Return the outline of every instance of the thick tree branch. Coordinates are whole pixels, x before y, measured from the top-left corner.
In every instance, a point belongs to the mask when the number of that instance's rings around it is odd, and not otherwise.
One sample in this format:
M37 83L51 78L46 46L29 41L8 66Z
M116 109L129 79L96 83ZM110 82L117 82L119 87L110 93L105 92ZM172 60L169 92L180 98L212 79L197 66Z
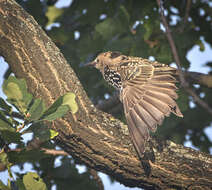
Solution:
M163 6L161 0L156 0L159 8L160 8L160 11L161 19L166 31L165 33L166 35L171 48L174 59L178 68L179 73L179 77L181 84L187 92L188 93L192 96L194 101L204 108L206 110L212 115L212 108L197 95L189 86L188 82L186 81L184 76L183 73L179 57L176 46L172 37L172 35L165 17L164 15L164 11Z
M169 141L165 141L152 138L148 144L146 152L141 164L135 152L128 135L123 133L124 124L110 115L96 109L89 100L78 79L58 49L43 31L31 16L26 13L15 1L9 0L0 0L0 53L10 65L16 76L26 79L29 89L36 97L40 97L49 105L59 96L70 91L76 94L76 100L79 107L78 111L74 116L71 112L64 118L56 120L51 126L60 133L55 141L68 153L72 155L77 161L85 164L89 167L106 173L112 176L118 181L128 186L135 187L142 187L148 189L209 189L212 185L212 160L211 156L182 146Z

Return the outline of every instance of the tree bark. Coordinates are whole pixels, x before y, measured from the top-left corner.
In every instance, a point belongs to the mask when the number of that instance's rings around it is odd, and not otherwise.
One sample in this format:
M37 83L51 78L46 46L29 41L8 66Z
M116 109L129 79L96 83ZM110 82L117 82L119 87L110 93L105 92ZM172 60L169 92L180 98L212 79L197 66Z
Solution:
M59 50L32 17L13 0L0 0L0 53L8 63L17 77L26 79L29 91L36 97L42 98L48 106L60 96L70 91L76 94L76 100L80 110L75 114L69 113L63 118L59 119L52 123L52 127L59 132L56 142L67 152L71 155L78 161L85 164L89 167L112 176L121 183L131 187L141 187L147 189L210 189L212 186L212 157L204 153L187 148L169 141L165 141L157 138L151 138L147 145L146 152L143 159L139 160L130 141L126 127L122 122L114 118L108 114L96 109L88 98L79 81L75 74L62 55Z

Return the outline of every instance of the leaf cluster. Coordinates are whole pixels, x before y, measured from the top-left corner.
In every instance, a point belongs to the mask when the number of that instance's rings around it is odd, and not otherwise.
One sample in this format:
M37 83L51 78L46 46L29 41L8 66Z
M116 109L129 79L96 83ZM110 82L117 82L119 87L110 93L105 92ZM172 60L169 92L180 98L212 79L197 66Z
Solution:
M29 92L28 94L26 83L24 79L18 79L13 76L9 76L9 78L4 81L2 88L7 98L6 100L0 97L0 148L1 146L0 159L1 171L7 169L11 180L8 181L8 185L4 185L0 180L0 189L14 189L14 185L19 189L27 190L28 189L39 189L46 190L47 187L43 181L38 175L39 174L29 172L15 179L11 167L18 164L20 166L26 162L30 162L34 164L40 160L51 157L44 152L41 147L55 149L55 145L50 140L59 134L50 128L46 124L64 116L68 111L72 111L72 113L76 113L78 109L75 99L75 94L70 92L60 97L47 109L42 99L35 99ZM23 136L30 133L32 134L32 139L25 144Z

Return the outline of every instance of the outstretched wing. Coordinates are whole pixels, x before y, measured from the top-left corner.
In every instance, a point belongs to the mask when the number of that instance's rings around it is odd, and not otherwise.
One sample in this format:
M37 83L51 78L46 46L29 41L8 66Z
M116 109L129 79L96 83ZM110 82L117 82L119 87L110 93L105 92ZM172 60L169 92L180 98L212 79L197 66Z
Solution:
M124 106L124 110L130 134L132 138L135 148L141 157L145 147L145 143L149 138L149 130L155 132L157 125L161 125L163 120L165 116L169 116L170 112L171 112L180 117L184 117L181 112L175 101L178 97L175 91L176 91L177 87L175 86L176 80L174 76L176 72L176 69L158 63L153 66L149 64L145 65L138 65L134 68L129 69L124 72L130 72L131 74L126 73L126 76L131 76L123 81L123 88L120 94L120 98Z

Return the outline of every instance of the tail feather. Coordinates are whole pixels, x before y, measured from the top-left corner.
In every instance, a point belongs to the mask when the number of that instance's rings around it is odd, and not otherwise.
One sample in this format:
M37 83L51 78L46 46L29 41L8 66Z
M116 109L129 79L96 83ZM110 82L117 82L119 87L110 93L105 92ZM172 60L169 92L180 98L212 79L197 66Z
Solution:
M164 118L164 116L163 112L162 112L154 106L151 104L143 100L144 101L140 101L139 104L139 105L145 109L153 118L157 121L158 125L161 125ZM156 129L156 125L155 128L152 129L153 133Z
M131 120L133 124L133 126L137 128L139 130L140 134L145 141L148 140L149 137L148 126L137 114L134 110L130 110L128 115L127 118Z
M151 114L139 104L136 104L134 108L134 109L136 113L141 119L141 120L145 122L146 126L152 131L155 131L156 129L157 124L157 120L153 117L152 116Z
M143 153L145 149L145 143L146 143L142 136L140 134L139 130L137 128L133 127L128 127L130 136L136 151L141 159L142 155L143 157ZM128 120L128 126L133 126L130 122L130 120Z

